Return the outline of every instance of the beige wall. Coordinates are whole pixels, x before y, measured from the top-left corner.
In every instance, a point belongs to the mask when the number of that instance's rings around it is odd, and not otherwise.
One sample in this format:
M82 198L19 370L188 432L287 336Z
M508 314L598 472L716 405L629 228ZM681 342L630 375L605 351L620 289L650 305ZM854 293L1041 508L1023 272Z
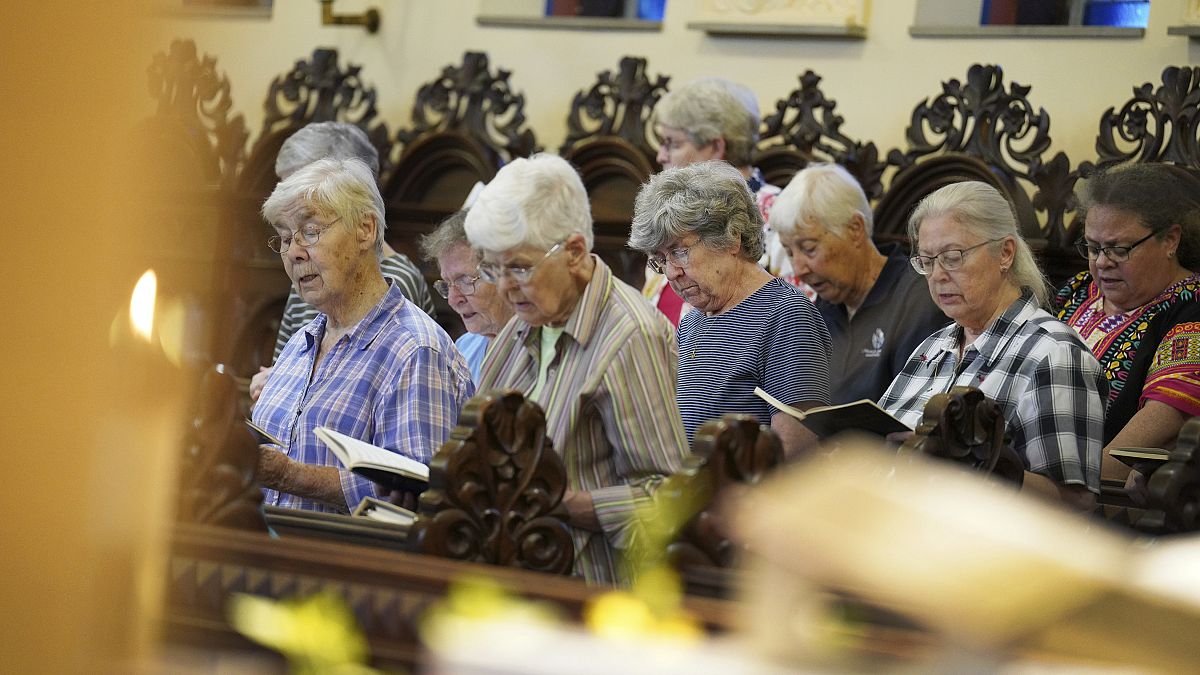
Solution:
M270 79L317 46L337 47L345 61L363 64L365 77L379 88L381 113L392 128L407 122L413 92L446 64L460 62L463 50L486 50L495 65L511 70L513 86L526 94L528 118L542 145L555 149L564 136L567 107L574 90L590 85L599 70L615 68L620 55L648 57L651 72L671 75L677 82L704 75L721 75L745 82L757 91L764 110L795 87L797 75L809 67L824 77L823 90L838 102L849 135L875 141L885 149L901 144L910 111L921 98L937 93L941 79L963 77L971 62L1000 63L1008 77L1033 87L1032 100L1051 114L1053 150L1066 150L1074 162L1092 156L1097 122L1105 108L1125 102L1133 85L1157 80L1164 65L1195 63L1198 51L1187 38L1166 35L1167 26L1180 22L1186 0L1155 0L1146 37L1139 40L915 39L908 36L918 0L874 1L866 41L713 38L687 28L699 3L670 0L662 32L594 32L480 27L473 21L480 3L476 0L397 2L338 0L336 10L350 13L372 5L383 10L383 28L375 37L355 28L319 26L319 4L311 0L276 1L271 20L168 19L163 22L168 34L195 37L201 50L213 54L232 80L235 103L257 134L263 97Z

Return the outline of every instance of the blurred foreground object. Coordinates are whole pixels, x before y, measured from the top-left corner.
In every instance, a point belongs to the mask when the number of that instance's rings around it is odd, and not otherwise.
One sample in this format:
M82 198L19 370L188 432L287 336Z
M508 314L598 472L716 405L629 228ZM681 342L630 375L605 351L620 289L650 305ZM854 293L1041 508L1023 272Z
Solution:
M1091 527L1088 521L944 465L917 457L899 459L867 443L843 446L829 461L807 463L777 474L740 502L734 523L738 535L758 557L747 577L748 630L760 652L792 660L837 657L824 608L828 591L850 594L927 627L956 651L980 659L1016 657L1135 664L1140 668L1187 672L1195 665L1194 637L1200 630L1200 598L1174 591L1186 585L1181 573L1173 584L1165 574L1196 567L1200 554L1175 546L1147 550L1134 547L1130 539ZM1154 575L1154 584L1143 582L1149 569L1168 570Z

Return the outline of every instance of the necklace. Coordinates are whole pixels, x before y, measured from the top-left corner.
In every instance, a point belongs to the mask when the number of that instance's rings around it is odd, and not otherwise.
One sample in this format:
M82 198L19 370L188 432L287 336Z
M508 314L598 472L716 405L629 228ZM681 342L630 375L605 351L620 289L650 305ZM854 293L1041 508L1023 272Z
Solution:
M691 347L688 354L688 358L695 359L697 354L697 347L707 332L711 324L717 320L717 316L705 314L701 317L700 326L697 333L691 343Z

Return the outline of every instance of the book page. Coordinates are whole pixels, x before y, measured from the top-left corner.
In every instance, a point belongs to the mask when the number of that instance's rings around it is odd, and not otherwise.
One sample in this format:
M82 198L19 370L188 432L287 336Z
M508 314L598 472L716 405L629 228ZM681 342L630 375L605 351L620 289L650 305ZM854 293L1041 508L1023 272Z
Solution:
M429 471L426 465L398 453L387 450L324 427L317 427L314 432L334 453L346 468L366 467L381 468L428 482Z
M275 445L283 449L288 448L287 444L255 423L250 418L244 418L245 423L255 436L260 445L268 444L269 445Z

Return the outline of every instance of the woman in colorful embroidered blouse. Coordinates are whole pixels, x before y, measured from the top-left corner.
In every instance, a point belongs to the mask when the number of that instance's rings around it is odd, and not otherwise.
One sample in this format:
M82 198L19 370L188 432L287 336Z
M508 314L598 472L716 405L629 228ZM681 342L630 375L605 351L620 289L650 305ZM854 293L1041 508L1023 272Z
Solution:
M1077 330L1103 366L1109 385L1104 436L1106 444L1102 476L1123 479L1129 470L1108 456L1107 449L1118 447L1170 447L1185 420L1200 413L1200 277L1193 270L1200 269L1200 178L1189 170L1166 164L1137 164L1113 168L1089 179L1082 201L1086 219L1083 238L1076 244L1089 263L1089 269L1075 277L1058 293L1059 317Z

